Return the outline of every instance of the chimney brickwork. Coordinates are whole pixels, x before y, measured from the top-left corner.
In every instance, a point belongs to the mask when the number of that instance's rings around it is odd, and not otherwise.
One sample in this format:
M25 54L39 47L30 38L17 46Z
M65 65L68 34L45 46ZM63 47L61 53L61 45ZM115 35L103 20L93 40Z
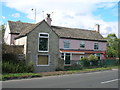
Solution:
M51 23L52 19L50 18L50 14L47 14L46 21L51 27Z
M100 32L100 25L99 24L95 24L95 30L96 32Z

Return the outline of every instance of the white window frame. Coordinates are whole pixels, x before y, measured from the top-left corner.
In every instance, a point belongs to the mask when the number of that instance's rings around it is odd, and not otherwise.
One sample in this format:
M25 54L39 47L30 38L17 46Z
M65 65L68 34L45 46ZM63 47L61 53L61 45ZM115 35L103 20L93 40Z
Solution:
M69 48L65 48L64 46L64 49L69 49L70 47L70 40L64 40L63 43L63 45L65 45L65 41L68 41L69 43Z
M84 41L80 41L80 44L82 44L82 42L84 42L85 45L85 41ZM86 47L84 46L85 47L79 47L84 49Z
M38 52L49 52L49 34L47 33L39 33L38 40ZM43 38L48 38L48 50L46 51L39 50L39 39L40 37ZM41 37L40 34L44 34L48 35L48 37L42 36Z
M80 55L80 61L82 56L84 59L85 56L84 55Z
M50 55L46 54L41 54L41 56L48 56L48 65L39 65L38 62L38 56L40 55L35 56L37 57L36 62L36 66L50 66Z
M98 44L98 49L95 49L95 46L94 48L93 46L94 50L99 50L99 43L97 42L94 42L94 47L96 43Z

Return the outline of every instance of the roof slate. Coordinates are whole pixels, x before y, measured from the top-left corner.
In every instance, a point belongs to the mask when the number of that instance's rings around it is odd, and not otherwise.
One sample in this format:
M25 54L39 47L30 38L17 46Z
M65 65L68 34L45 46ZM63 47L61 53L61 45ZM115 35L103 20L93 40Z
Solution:
M51 26L54 31L61 37L66 38L70 38L81 39L85 39L98 40L104 40L103 36L99 33L93 30L87 30L83 29L71 28L63 27L55 26Z
M93 30L89 30L74 28L63 27L57 26L51 26L52 30L61 38L71 38L80 39L84 39L95 40L106 41L101 34ZM30 32L41 23L45 21L45 20L42 21L36 24L27 23L23 23L18 21L19 22L15 22L9 21L9 25L10 25L11 32L16 33L20 33L18 37L17 38L21 37L26 35Z
M24 23L20 21L15 21L17 22L12 21L8 21L11 33L20 33L24 30L23 29L29 26L33 26L35 24L29 23Z

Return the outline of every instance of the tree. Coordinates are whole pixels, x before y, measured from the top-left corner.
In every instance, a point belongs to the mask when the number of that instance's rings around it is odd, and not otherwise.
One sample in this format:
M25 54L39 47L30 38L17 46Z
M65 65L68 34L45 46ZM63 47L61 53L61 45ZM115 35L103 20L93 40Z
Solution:
M112 34L108 34L107 38L106 36L107 42L107 53L108 57L118 57L118 40L117 36L113 33Z
M2 39L1 40L3 44L4 42L4 37L5 29L5 25L1 25L0 28L0 36Z

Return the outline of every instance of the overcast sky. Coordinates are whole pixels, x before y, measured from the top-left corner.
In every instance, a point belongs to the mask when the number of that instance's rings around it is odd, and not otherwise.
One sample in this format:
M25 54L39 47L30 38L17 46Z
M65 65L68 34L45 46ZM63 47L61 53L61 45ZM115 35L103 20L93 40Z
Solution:
M34 22L35 12L30 9L36 9L37 16L36 17L36 23L39 22L45 18L47 13L50 13L51 15L52 21L52 25L62 26L66 27L77 28L88 29L93 30L95 25L96 24L100 24L100 33L104 36L108 35L110 33L116 33L117 36L118 34L118 1L120 0L4 0L0 2L1 5L2 3L2 15L0 18L0 24L6 23L9 20L13 21L17 21L19 20L23 22L35 23Z

